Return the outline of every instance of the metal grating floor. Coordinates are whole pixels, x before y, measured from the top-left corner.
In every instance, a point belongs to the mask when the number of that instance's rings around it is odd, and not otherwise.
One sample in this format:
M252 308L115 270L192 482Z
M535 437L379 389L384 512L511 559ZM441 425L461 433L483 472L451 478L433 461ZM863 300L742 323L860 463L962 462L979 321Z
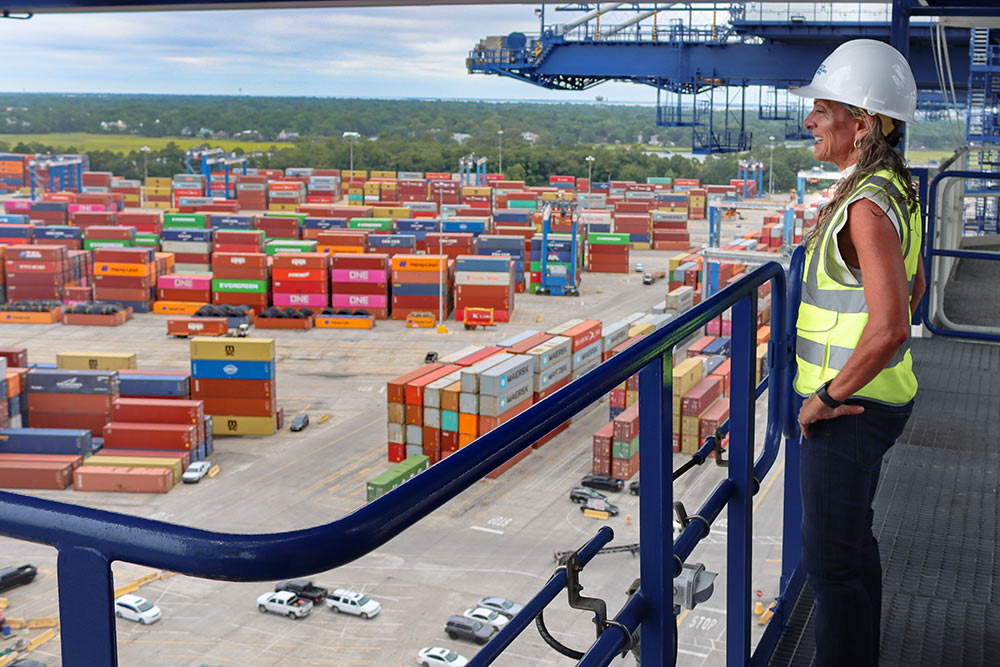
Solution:
M915 369L920 385L914 412L902 437L887 455L875 504L875 532L880 541L884 578L881 654L881 667L993 667L1000 664L1000 555L998 549L1000 526L1000 346L935 338L911 340ZM806 585L769 665L777 667L807 667L813 664L812 594Z
M951 321L961 325L996 326L1000 319L1000 291L990 288L984 290L983 285L994 286L999 276L997 261L964 258L958 260L953 276L946 284L943 302L945 313ZM1000 243L990 245L978 245L966 249L980 251L1000 251Z

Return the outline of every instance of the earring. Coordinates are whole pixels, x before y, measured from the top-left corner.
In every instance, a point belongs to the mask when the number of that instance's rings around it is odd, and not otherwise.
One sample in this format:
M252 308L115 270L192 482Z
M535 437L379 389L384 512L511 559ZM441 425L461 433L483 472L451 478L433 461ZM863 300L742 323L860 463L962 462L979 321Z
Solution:
M853 148L856 150L860 148L860 143L858 139L856 137L853 142Z

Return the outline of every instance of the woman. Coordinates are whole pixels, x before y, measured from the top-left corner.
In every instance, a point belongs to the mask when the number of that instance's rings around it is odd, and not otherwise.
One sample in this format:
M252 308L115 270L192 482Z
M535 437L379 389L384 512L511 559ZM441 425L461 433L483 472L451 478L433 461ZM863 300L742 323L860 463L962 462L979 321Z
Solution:
M878 664L881 611L881 569L877 543L872 532L872 506L883 456L902 432L911 411L917 387L908 346L909 322L925 290L921 256L921 223L917 200L904 159L894 150L904 122L913 121L917 87L903 55L885 43L857 39L839 46L819 67L810 85L790 92L816 101L803 126L815 137L814 158L833 163L845 173L806 241L807 255L798 321L796 391L805 398L797 418L802 429L801 460L803 565L815 596L816 666L861 667Z

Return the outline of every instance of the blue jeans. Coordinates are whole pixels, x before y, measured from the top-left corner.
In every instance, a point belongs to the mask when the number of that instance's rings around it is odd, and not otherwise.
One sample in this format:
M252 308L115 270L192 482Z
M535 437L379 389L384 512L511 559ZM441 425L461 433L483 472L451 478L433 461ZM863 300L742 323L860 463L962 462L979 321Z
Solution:
M816 422L809 426L812 438L801 440L801 466L803 566L816 600L814 623L816 639L816 667L875 667L878 663L880 636L882 574L877 541L872 533L873 515L872 505L879 478L882 458L902 432L912 410L912 402L905 406L888 406L868 401L851 400L865 407L865 413Z

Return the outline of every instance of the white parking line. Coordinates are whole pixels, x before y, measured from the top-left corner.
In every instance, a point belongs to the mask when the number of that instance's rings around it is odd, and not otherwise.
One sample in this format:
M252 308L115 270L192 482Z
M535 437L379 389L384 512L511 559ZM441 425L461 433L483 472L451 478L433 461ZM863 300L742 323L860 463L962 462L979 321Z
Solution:
M683 654L690 655L701 658L707 658L708 654L696 652L680 648L678 648L678 653Z
M504 534L504 530L500 530L483 527L477 526L470 526L470 529L479 531L484 532L502 535Z

